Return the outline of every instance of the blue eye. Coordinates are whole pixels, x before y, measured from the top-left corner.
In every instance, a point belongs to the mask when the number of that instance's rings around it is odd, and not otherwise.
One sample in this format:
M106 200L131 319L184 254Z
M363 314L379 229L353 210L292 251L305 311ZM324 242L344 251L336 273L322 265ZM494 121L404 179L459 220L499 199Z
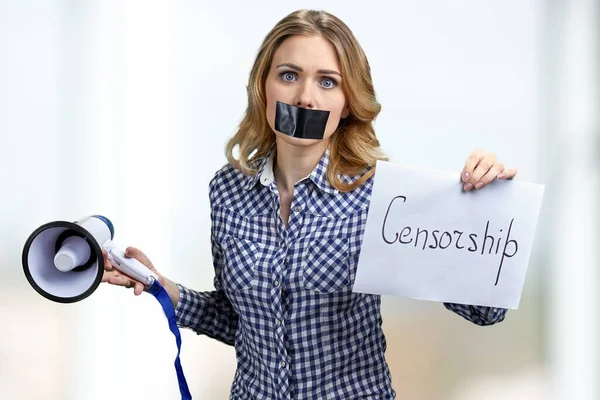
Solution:
M296 76L296 74L292 72L288 71L280 74L281 79L285 82L291 82L295 80Z
M338 83L334 80L330 78L323 78L323 80L321 82L322 86L328 89L331 88L335 87L337 84Z

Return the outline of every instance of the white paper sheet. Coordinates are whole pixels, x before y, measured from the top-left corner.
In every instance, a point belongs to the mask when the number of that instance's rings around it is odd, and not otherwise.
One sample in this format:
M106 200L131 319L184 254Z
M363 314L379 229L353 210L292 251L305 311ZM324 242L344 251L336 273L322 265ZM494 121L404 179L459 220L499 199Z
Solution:
M396 165L378 161L369 212L353 290L357 292L395 295L426 300L510 308L518 308L528 265L544 189L543 185L521 182L517 180L495 181L481 190L463 191L458 173Z

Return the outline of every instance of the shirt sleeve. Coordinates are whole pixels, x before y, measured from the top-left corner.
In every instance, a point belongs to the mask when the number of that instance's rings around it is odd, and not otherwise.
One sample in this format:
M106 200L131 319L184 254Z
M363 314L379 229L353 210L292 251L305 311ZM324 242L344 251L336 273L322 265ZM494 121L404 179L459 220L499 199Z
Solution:
M221 271L223 267L223 256L221 248L215 239L214 232L211 236L212 253L215 272L214 283L215 291L203 292L194 291L178 284L180 299L175 309L177 324L181 327L190 328L198 334L202 334L233 346L238 325L238 316L226 295L221 283Z
M444 305L448 310L452 311L475 324L482 326L492 325L500 322L504 320L508 309L483 306L470 305L450 303L444 303Z

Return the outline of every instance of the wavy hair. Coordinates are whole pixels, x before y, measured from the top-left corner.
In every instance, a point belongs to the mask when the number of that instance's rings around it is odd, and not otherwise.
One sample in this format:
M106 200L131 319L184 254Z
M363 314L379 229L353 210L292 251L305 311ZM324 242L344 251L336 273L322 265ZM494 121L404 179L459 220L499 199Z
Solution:
M331 185L342 192L353 190L371 177L377 160L387 160L381 149L372 124L381 109L381 105L377 102L371 76L369 63L361 47L351 31L343 21L327 12L314 10L298 10L286 16L267 34L256 56L247 84L248 105L243 118L236 133L226 145L226 155L229 163L247 175L254 175L257 171L257 165L254 161L266 155L275 143L275 136L266 119L266 103L265 84L275 51L286 38L294 35L321 36L331 42L335 48L341 64L342 88L346 97L350 112L348 117L341 120L329 143L330 161L327 173L327 178ZM362 174L358 179L351 183L347 183L342 180L341 174L352 176ZM234 158L233 151L238 145L238 158Z

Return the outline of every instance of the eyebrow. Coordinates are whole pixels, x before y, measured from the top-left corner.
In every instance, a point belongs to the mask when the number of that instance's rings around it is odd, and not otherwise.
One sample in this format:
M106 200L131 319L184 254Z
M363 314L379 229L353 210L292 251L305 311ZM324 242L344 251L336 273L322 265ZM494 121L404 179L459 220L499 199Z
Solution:
M302 68L294 64L290 63L284 63L279 65L275 68L286 67L288 67L296 70L300 72L304 72ZM324 74L333 74L337 75L341 77L340 73L334 70L323 69L319 69L318 71L317 69L317 73Z

